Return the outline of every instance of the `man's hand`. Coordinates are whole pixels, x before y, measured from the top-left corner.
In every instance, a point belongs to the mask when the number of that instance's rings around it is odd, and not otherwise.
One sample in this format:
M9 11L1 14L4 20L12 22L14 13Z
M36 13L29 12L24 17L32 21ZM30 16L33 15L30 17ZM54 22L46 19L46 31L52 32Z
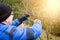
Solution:
M22 17L25 17L27 19L29 16L29 14L26 14Z
M40 23L42 22L38 19L35 19L34 22L40 22Z
M28 20L26 19L30 16L27 14L23 15L20 19L19 17L18 19L21 24L23 21Z

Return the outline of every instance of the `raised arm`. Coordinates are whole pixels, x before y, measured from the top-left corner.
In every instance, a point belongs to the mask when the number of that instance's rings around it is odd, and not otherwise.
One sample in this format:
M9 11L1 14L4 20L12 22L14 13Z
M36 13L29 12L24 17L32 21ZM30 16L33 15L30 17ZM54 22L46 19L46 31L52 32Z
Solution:
M26 14L20 18L13 20L12 24L10 25L16 26L20 26L18 25L22 24L23 21L28 20L26 19L30 16L27 14Z
M34 35L34 40L36 39L41 35L42 31L42 26L41 21L37 20L36 19L32 27L30 28Z
M15 40L15 38L21 40L36 40L37 36L38 38L42 32L42 26L40 22L36 21L37 22L34 22L33 26L29 28L27 28L15 29L14 34L13 32L14 36L14 37L13 36L14 40Z

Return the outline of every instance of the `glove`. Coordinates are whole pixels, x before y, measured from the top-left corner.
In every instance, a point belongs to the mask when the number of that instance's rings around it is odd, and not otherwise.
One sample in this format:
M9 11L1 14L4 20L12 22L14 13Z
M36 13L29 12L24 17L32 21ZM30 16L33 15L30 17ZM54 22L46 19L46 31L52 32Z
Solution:
M30 16L27 14L24 15L20 18L18 18L18 21L21 23L26 20L28 20L26 19Z

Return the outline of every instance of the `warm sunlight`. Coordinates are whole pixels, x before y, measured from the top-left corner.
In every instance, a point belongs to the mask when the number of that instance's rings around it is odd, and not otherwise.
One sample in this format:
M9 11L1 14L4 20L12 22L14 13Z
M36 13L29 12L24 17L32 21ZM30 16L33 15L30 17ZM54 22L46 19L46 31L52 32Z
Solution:
M60 10L59 4L60 4L58 0L46 0L46 6L44 7L44 11L46 11L48 15L52 17L56 17L58 14L59 8Z
M58 2L58 0L47 0L47 7L49 10L50 11L54 13L58 11L59 7Z

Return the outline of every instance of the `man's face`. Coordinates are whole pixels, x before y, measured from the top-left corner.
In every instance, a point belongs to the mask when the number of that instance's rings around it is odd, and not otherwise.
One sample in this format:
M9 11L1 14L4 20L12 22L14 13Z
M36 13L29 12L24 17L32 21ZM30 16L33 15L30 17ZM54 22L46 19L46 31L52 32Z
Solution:
M7 18L6 22L7 20L8 24L11 24L13 20L13 15L14 17L13 12L11 12L11 15Z

